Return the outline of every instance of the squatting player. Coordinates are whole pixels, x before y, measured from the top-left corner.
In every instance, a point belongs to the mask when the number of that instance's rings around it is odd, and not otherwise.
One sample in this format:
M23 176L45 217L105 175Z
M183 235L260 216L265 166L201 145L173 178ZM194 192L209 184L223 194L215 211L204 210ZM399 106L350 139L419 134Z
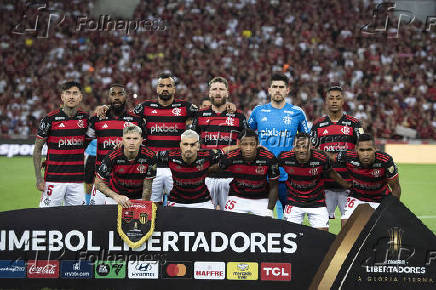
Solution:
M291 151L281 153L278 158L279 163L288 174L288 179L286 182L288 192L287 199L287 203L284 213L284 219L291 222L302 224L305 214L307 214L311 226L323 230L328 230L329 222L329 217L325 202L324 189L324 175L328 176L345 188L349 188L350 184L344 180L338 173L331 168L331 163L328 156L324 151L311 150L311 144L310 135L305 133L298 133L295 138L294 149Z
M129 125L123 129L122 146L106 155L97 171L95 182L97 189L118 204L128 208L131 204L129 200L134 199L150 200L152 189L152 182L156 174L157 159L155 153L143 145L141 145L143 141L141 128L135 125Z
M63 108L51 112L41 120L36 138L33 154L33 158L36 180L36 186L38 190L42 191L42 194L39 206L44 207L79 205L85 204L84 178L84 152L86 147L90 140L86 139L86 131L88 127L89 115L78 108L82 100L82 89L80 84L76 82L67 82L63 84L61 91L61 98L63 102ZM42 146L47 142L48 149L45 168L44 180L41 175L41 156Z
M210 194L205 182L209 167L217 163L222 155L222 150L203 150L199 151L200 146L199 134L192 130L187 130L181 135L180 150L162 151L158 152L158 159L160 163L165 165L171 169L174 185L169 196L169 200L167 206L172 207L204 208L211 209L215 209L211 199Z
M139 126L143 133L143 137L144 139L145 128L145 124L142 118L137 116L128 110L127 101L127 94L124 86L119 84L113 84L109 87L108 96L108 101L110 106L103 118L96 116L91 117L89 127L86 135L91 138L97 138L97 156L95 164L96 168L100 166L102 161L107 154L114 149L115 146L121 143L123 135L123 129L131 124ZM90 205L98 205L105 204L112 201L94 187L93 188L90 201Z
M374 139L370 134L360 134L355 152L353 151L340 152L337 156L337 162L343 162L345 165L352 179L352 185L350 189L350 195L347 199L345 214L341 217L342 227L360 203L367 203L373 208L377 208L384 197L390 194L400 199L401 189L399 181L399 177L397 168L392 158L389 154L382 152L376 150Z
M240 148L230 152L222 157L219 163L219 167L231 173L233 177L230 187L229 194L225 208L226 211L242 213L250 213L258 215L272 217L273 211L278 195L278 179L280 175L278 162L274 154L263 148L258 146L258 135L252 129L245 129L241 135L239 144Z
M289 80L284 74L272 74L270 88L268 88L268 92L271 97L271 102L268 104L256 106L251 115L248 122L250 128L258 131L260 144L265 147L277 156L283 151L288 151L292 149L295 135L299 132L309 133L310 131L307 125L307 119L305 113L300 107L286 103L285 99L288 95L290 91ZM283 208L286 203L286 189L285 182L287 179L287 173L282 169L280 169L279 190L279 198L281 203L277 203L278 207L277 213L279 218L281 218ZM283 204L282 208L279 207Z
M200 135L201 143L201 149L221 149L228 146L232 146L237 144L239 135L247 126L246 119L242 111L230 112L228 109L228 97L229 99L228 83L226 79L222 77L215 77L209 83L209 97L211 102L211 106L201 109L198 113L192 124L192 129L196 131ZM232 180L231 175L225 172L212 172L206 179L206 184L211 194L212 200L215 207L219 206L221 210L225 207L229 190L229 185Z
M363 134L363 130L359 121L343 112L344 99L342 93L342 88L339 84L335 83L329 87L326 96L326 104L328 115L322 117L314 123L311 129L312 140L315 147L326 152L333 161L339 151L354 150L359 134ZM338 206L342 216L344 213L348 194L346 190L336 183L331 179L327 177L325 180L325 200L330 219L334 219L336 207ZM333 162L332 166L346 181L351 181L346 168L340 163Z

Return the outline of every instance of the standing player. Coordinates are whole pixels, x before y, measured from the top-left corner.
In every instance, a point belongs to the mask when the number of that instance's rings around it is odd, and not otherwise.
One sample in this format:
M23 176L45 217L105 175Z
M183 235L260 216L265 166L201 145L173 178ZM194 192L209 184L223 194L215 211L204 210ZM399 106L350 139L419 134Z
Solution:
M86 112L79 110L79 106L82 99L82 89L80 84L76 82L66 82L62 87L61 98L63 102L63 107L50 113L41 120L37 135L33 154L33 158L36 180L36 186L38 190L42 191L39 207L49 207L65 205L81 205L85 204L84 180L84 151L89 140L86 140L85 136L88 126L89 116ZM47 142L48 148L45 170L44 181L41 176L41 152L43 145Z
M309 129L307 125L307 119L303 110L299 107L286 103L285 99L288 95L290 91L288 78L282 74L273 74L271 80L271 85L268 92L271 97L271 103L263 105L256 106L251 115L248 122L250 128L257 130L259 135L260 145L264 146L277 157L282 151L287 151L292 150L294 138L297 132L309 133ZM283 207L286 202L286 189L285 182L287 179L287 173L282 169L280 169L279 190L279 198L281 203L277 203L278 207L277 212L279 218L281 218Z
M209 167L217 163L222 155L222 150L204 150L200 151L199 134L192 130L187 130L181 135L180 150L162 151L158 152L158 159L160 163L165 165L171 169L174 185L169 196L168 207L175 207L202 208L214 209L214 205L212 204L210 194L205 182Z
M141 128L135 125L130 125L123 129L122 145L120 148L113 151L105 157L97 171L95 185L99 191L105 194L105 195L124 207L128 207L131 205L130 200L135 199L150 200L151 193L152 181L156 174L156 169L157 161L155 153L146 147L141 145L143 141Z
M313 150L311 148L310 134L300 133L295 136L294 150L281 153L278 158L279 163L288 174L288 179L286 182L288 193L284 216L287 221L302 224L305 214L307 214L311 226L319 229L328 231L329 219L328 213L325 202L323 174L325 174L337 182L345 188L349 188L350 184L342 179L336 171L332 170L330 160L326 152Z
M218 166L233 174L233 180L230 184L229 196L225 208L226 211L245 213L252 213L258 215L272 217L274 208L278 195L278 179L280 174L278 162L275 156L270 152L262 147L258 147L258 136L252 129L246 129L240 136L240 149L234 150L223 156Z
M97 169L98 169L104 157L117 145L122 141L124 128L131 124L139 126L144 133L145 131L145 124L142 118L138 117L131 112L128 111L127 104L127 94L124 86L117 84L112 84L109 89L108 94L108 99L110 106L109 110L107 110L104 118L100 118L96 116L90 117L90 124L87 133L88 137L93 138L97 138L97 157L95 165ZM109 203L113 203L113 201L108 198L94 187L91 195L90 205L97 205Z
M342 89L339 84L334 84L327 90L326 102L328 115L323 117L316 121L311 130L312 140L315 147L326 152L333 161L339 151L353 150L357 141L358 136L364 132L359 121L343 112L344 100L342 94ZM336 208L338 205L342 216L344 214L347 197L347 191L342 188L330 178L326 178L325 183L325 193L326 203L330 219L334 219ZM345 180L350 181L350 178L345 167L342 165L334 162L332 165L335 171L339 173Z
M228 83L226 79L222 77L215 77L209 83L209 97L211 102L211 106L201 109L198 113L192 124L192 129L196 131L200 135L201 143L201 149L221 149L228 146L236 145L239 137L241 133L247 126L246 120L244 115L241 111L229 112L228 107L228 97L229 99ZM206 178L206 183L211 194L212 200L215 207L219 206L221 210L225 207L229 190L229 185L232 179L230 174L223 172L209 174L210 177Z
M391 194L399 199L401 194L401 188L399 182L399 177L397 168L391 156L387 154L376 150L374 139L368 134L360 134L355 152L351 151L340 152L337 156L337 161L344 163L352 179L352 185L350 189L350 195L347 199L346 210L344 214L341 218L342 226L346 223L348 219L359 204L367 203L373 208L377 208L384 197Z

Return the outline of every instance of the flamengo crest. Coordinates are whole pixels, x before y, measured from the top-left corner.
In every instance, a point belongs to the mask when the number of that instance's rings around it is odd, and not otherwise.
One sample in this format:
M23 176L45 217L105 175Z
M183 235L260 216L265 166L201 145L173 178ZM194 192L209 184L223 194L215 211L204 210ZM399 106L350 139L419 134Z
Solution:
M118 212L117 225L118 233L123 240L132 248L137 248L150 238L154 230L157 206L150 201L138 200L131 200L132 205L128 208L124 208L120 205L118 205Z

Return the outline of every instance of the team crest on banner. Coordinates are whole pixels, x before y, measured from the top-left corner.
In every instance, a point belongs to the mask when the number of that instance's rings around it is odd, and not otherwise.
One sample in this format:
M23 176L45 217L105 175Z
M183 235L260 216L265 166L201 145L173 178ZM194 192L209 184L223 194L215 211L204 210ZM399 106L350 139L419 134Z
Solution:
M132 248L138 248L146 241L147 241L154 231L157 206L150 201L136 200L131 200L132 205L128 208L124 208L120 205L118 205L118 214L117 223L118 233L123 240Z

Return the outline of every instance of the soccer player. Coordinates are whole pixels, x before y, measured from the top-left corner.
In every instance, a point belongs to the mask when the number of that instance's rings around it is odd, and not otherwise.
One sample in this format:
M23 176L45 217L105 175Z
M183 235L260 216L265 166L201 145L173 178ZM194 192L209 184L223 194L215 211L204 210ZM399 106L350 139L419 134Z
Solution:
M209 98L207 97L206 97L201 100L200 109L205 109L211 106L212 104Z
M342 88L339 84L335 83L329 87L326 96L326 104L328 115L323 117L316 121L311 130L312 141L315 147L326 152L333 161L339 151L354 150L359 134L363 133L362 127L359 121L343 112L344 99L342 93ZM330 219L334 219L336 207L338 206L343 216L348 193L330 178L326 178L325 183L325 197ZM345 180L350 181L350 178L345 167L343 165L333 162L332 166Z
M292 150L294 138L297 132L309 133L309 129L307 125L307 119L305 113L300 107L286 103L285 99L288 95L290 91L288 78L283 74L272 74L270 89L269 87L268 92L271 97L271 102L268 104L256 106L251 115L248 122L250 128L257 130L259 135L260 145L264 146L277 157L282 151L287 151ZM286 173L281 167L280 171L279 188L279 197L280 203L277 203L277 211L278 217L280 220L283 211L283 207L286 203L286 189L285 182L288 178Z
M152 189L152 181L156 174L157 159L155 153L143 145L142 131L141 128L135 125L129 125L123 129L122 146L106 155L97 171L95 185L99 191L103 193L110 198L116 203L121 205L126 208L131 205L130 200L135 199L150 200Z
M350 189L350 195L347 199L345 214L341 216L342 227L346 223L348 219L359 204L368 203L373 209L377 208L384 197L391 194L399 199L401 194L398 171L392 157L386 153L381 152L376 150L374 139L370 134L360 134L356 148L356 151L342 151L337 156L337 162L344 162L352 180L352 185Z
M230 187L229 195L225 207L226 211L242 213L250 213L258 215L272 217L273 215L273 209L277 200L278 194L278 179L280 175L278 162L275 156L270 152L264 148L258 146L259 143L257 134L252 129L246 129L240 136L239 149L230 152L222 157L219 163L219 167L231 173L233 177Z
M91 196L92 188L94 183L95 175L96 152L97 150L97 141L98 140L94 139L89 144L85 151L85 178L86 204L90 204L89 203Z
M204 208L209 209L214 209L214 205L212 204L210 194L205 182L209 167L217 163L222 155L222 150L205 150L199 151L200 147L200 141L198 133L192 130L186 130L181 136L180 149L168 151L160 151L158 154L158 161L171 169L174 185L169 196L169 200L167 206L172 207Z
M201 149L221 149L228 146L236 145L240 134L247 126L245 115L241 111L231 112L228 109L228 97L229 99L228 83L226 79L222 77L215 77L209 83L209 97L212 105L199 111L193 121L191 128L197 132L200 136L201 142ZM229 185L232 180L231 175L225 172L210 173L206 180L206 184L211 194L213 205L223 210L225 206L229 189Z
M78 108L82 100L82 89L80 84L76 82L67 82L63 84L61 91L62 108L51 112L41 120L36 138L33 154L33 158L36 180L36 186L38 190L42 191L39 207L49 207L65 205L81 205L85 204L84 180L84 151L87 145L88 141L85 136L88 127L89 115ZM46 161L44 180L41 176L41 153L44 143L47 143L48 149Z
M121 143L123 135L123 128L124 128L132 124L140 127L144 138L145 128L145 124L142 118L137 116L128 110L127 101L127 95L125 87L119 84L112 84L108 91L108 100L110 107L106 112L105 117L101 118L97 116L91 117L89 127L86 135L91 138L97 138L97 157L95 165L97 169L106 155L113 150L115 146ZM90 202L90 205L95 205L106 204L106 201L113 203L104 194L100 192L94 186Z
M291 222L302 224L305 214L307 214L311 226L328 232L329 220L328 212L325 203L323 174L325 174L337 182L345 188L349 188L350 184L341 178L339 174L332 169L329 157L324 151L311 150L311 145L310 135L306 133L298 133L295 138L294 149L291 151L281 153L278 158L279 163L288 174L288 179L286 182L288 192L287 199L287 204L284 211L284 219Z

